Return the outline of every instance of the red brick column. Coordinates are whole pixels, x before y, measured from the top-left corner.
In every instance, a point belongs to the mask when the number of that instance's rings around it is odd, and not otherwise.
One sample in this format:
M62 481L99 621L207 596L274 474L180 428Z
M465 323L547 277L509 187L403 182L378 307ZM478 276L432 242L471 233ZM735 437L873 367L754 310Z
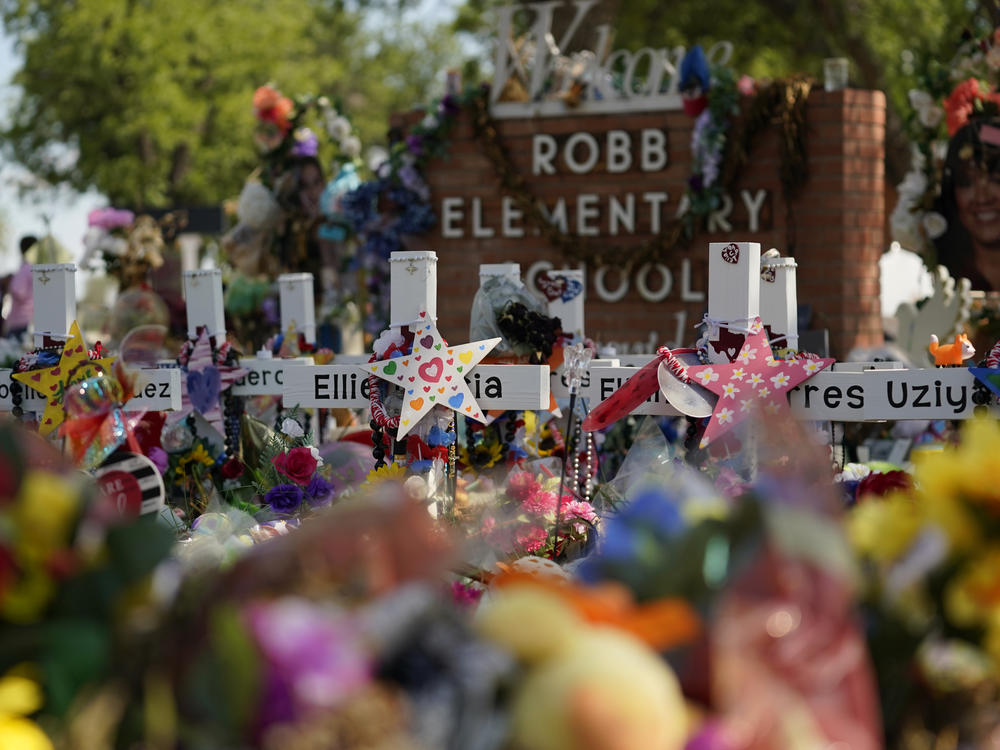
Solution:
M874 346L882 342L879 296L879 258L885 248L884 149L885 98L881 92L851 90L829 93L817 88L810 95L807 108L809 180L786 211L779 178L780 162L777 133L772 129L758 137L733 196L732 231L698 234L688 249L677 249L665 263L673 274L673 289L664 301L652 304L638 296L633 268L629 292L619 303L604 302L594 293L594 269L587 269L587 335L602 341L670 340L676 331L676 312L687 311L687 344L698 335L691 327L705 310L705 304L681 300L681 263L690 260L692 290L707 290L707 242L742 239L761 243L762 251L775 246L786 256L794 242L800 303L810 303L814 310L813 327L829 329L832 354L842 357L855 346ZM690 139L693 120L683 113L674 111L615 115L569 115L557 118L529 118L498 121L498 129L513 161L535 195L548 203L565 196L572 230L576 196L580 193L598 194L602 207L599 242L625 246L649 239L650 211L639 197L649 190L669 193L664 218L673 216L691 171ZM478 286L479 263L520 262L523 271L542 258L562 268L564 259L524 222L524 237L501 237L501 195L493 168L473 138L471 126L463 117L455 126L449 157L431 163L427 174L435 210L440 218L442 198L463 198L462 238L443 238L439 225L430 234L409 241L410 248L435 250L439 256L439 326L445 335L457 341L467 333L471 300ZM644 128L657 128L666 132L669 161L664 170L644 173L636 167L620 175L607 171L603 152L598 165L584 176L571 175L562 165L555 175L531 176L531 145L533 133L551 133L561 145L571 132L591 132L603 146L606 131L620 129L636 136ZM607 195L636 194L636 234L608 237ZM768 191L757 233L748 232L748 214L739 196L743 189ZM492 237L473 237L471 200L480 199L484 230L494 229ZM607 286L617 285L619 268L628 265L627 247L607 275ZM398 122L412 122L420 116L413 113L399 117ZM653 272L651 284L659 284L659 276Z

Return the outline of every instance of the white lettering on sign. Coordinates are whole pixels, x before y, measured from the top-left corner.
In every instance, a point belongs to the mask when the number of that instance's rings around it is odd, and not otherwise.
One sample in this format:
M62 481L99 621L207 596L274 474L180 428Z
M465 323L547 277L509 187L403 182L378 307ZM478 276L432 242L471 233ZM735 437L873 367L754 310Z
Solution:
M289 369L285 374L286 384L282 395L286 406L306 408L364 408L369 406L369 378L362 366L352 365L314 365ZM527 365L479 365L465 379L482 410L516 410L549 408L549 368L545 366Z
M492 112L495 117L516 117L565 114L567 106L560 98L576 80L586 81L584 93L574 111L583 113L598 112L606 113L615 112L681 109L682 103L678 92L680 67L686 51L683 46L668 48L643 48L633 52L622 49L610 51L611 27L605 24L595 26L586 20L597 0L574 0L571 20L559 38L551 32L555 9L570 4L552 0L498 7L497 37L491 98ZM591 41L580 37L592 31L596 33L591 44L596 53L585 56L586 67L576 79L564 74L566 59L559 51ZM719 42L709 47L706 56L711 63L723 64L732 56L733 46L728 42ZM528 93L527 101L500 101L511 80L516 80ZM523 10L530 14L527 29L514 14Z
M670 208L670 195L664 191L643 191L600 195L587 192L540 201L538 205L546 221L564 233L569 233L571 225L578 236L612 236L657 234L662 231L665 215L679 218L687 212L688 199L685 194L680 197L677 210ZM468 237L483 239L495 237L520 238L525 236L526 225L524 214L507 195L498 203L484 205L484 198L449 196L440 199L441 236L446 239L462 239ZM740 201L745 209L745 215L734 216L736 205L732 196L723 193L721 206L708 216L709 231L729 231L734 227L747 227L752 233L761 230L760 217L767 199L767 190L760 189L753 192L746 190L740 192Z

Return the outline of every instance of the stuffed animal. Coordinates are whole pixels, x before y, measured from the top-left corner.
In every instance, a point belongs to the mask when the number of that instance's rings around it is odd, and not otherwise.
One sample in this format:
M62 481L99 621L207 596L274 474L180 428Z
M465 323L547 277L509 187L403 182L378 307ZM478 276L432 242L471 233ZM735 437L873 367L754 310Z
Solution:
M962 365L964 360L969 359L975 355L975 348L964 333L956 335L952 344L940 344L936 335L931 334L931 342L928 348L937 366L948 365Z

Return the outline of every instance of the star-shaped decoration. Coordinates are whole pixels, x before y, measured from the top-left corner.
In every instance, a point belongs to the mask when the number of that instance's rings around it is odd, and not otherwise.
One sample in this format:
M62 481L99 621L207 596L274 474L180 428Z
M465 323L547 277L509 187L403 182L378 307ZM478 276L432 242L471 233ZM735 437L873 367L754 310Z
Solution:
M69 338L65 344L58 364L54 367L12 374L12 378L33 389L47 399L46 406L40 420L39 433L44 436L49 435L62 424L66 416L64 401L65 393L69 385L94 377L102 373L110 373L114 357L90 360L89 350L85 344L78 325L75 320L70 327Z
M223 416L221 406L221 394L228 389L248 372L246 368L228 365L215 361L225 359L218 353L213 356L212 341L205 328L201 328L188 357L187 363L181 368L183 373L181 380L182 400L181 409L170 413L166 424L171 425L180 421L193 411L202 415L210 425L220 433L224 434Z
M453 346L447 344L432 321L426 320L426 313L422 312L420 322L411 326L414 335L411 353L363 365L372 375L404 389L403 405L400 417L397 439L404 437L428 411L438 404L481 422L485 422L485 417L464 378L501 341L500 337Z
M756 406L769 418L789 413L788 392L834 362L834 358L815 358L783 360L774 358L760 319L756 318L739 352L732 363L689 366L686 373L692 380L719 396L700 446L704 447L745 420Z

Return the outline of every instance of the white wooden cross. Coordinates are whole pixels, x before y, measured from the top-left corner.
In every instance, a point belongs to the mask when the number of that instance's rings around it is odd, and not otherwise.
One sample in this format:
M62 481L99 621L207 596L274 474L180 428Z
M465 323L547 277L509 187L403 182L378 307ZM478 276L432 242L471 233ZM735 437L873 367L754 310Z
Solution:
M32 267L33 289L33 327L36 346L41 346L47 341L63 342L69 338L69 330L76 317L76 264L36 264ZM135 389L137 394L124 405L126 411L174 410L180 408L181 402L179 373L150 368L141 370ZM13 410L10 369L1 369L0 374L0 413ZM45 399L31 388L22 388L22 410L27 413L37 413L44 409Z
M306 408L366 408L370 406L367 370L363 363L311 365L291 369L285 374L284 405ZM475 367L465 379L482 410L506 410L547 409L549 404L549 367L534 365L480 365ZM433 252L403 252L392 254L390 261L390 326L407 325L418 320L420 312L425 312L428 318L436 319L437 283L437 255ZM459 336L464 332L443 331L444 335Z
M976 406L971 400L976 380L966 367L908 368L897 362L847 363L838 362L792 390L789 397L792 414L804 420L847 422L866 421L964 419L972 417ZM738 327L759 313L775 339L783 334L792 348L797 338L795 279L795 263L789 259L761 259L757 243L710 243L708 335L709 358L714 361L729 361L711 345L724 337L724 329L715 323L728 321ZM635 373L635 367L594 363L580 392L593 406L608 397ZM658 391L632 413L658 415L678 415ZM726 343L738 351L743 337L738 337ZM769 267L774 268L774 281L769 280Z

